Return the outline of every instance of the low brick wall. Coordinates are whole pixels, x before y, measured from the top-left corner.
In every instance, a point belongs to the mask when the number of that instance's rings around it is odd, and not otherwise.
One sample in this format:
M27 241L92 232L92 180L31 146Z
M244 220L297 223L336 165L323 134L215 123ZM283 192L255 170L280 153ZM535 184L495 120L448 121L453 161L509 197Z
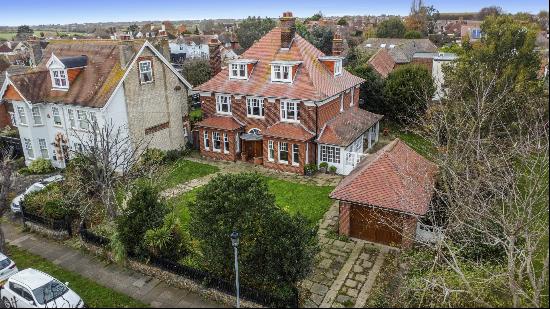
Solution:
M203 297L217 302L223 305L231 307L235 306L236 302L236 297L219 291L215 289L207 288L189 279L163 270L157 267L151 266L134 260L128 259L125 265L128 268L141 273L158 279L172 286L179 288L198 294ZM89 251L96 255L107 258L115 263L112 253L105 249L82 241L83 246ZM240 299L240 303L241 307L248 308L266 308L256 303Z

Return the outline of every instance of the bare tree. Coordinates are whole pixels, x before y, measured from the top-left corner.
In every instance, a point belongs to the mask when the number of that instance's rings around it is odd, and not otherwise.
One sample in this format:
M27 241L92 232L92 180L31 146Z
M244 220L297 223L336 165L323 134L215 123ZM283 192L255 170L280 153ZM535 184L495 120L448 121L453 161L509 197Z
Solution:
M129 185L132 180L144 175L148 171L136 167L148 144L143 139L137 140L131 138L125 127L115 125L112 121L101 126L95 121L90 123L90 132L80 134L75 132L78 140L82 147L74 151L71 166L78 176L73 180L76 184L72 193L73 197L79 204L78 210L82 218L86 218L92 208L92 203L80 198L87 195L97 194L105 208L108 215L111 219L116 218L118 211L116 201L116 190L124 190L124 187Z
M10 191L12 183L12 177L14 168L13 151L11 148L7 149L2 148L0 151L0 218L2 218L7 210L9 204L8 199L8 195ZM4 233L1 227L2 220L0 220L0 252L5 252L5 240Z

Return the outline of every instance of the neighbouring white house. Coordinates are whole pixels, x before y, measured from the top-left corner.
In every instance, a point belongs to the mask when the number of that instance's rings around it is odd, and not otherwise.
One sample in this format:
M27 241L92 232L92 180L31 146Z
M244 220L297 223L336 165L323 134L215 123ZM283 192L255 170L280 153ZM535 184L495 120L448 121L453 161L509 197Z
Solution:
M433 99L435 100L439 100L444 97L444 76L443 67L450 64L458 58L457 54L451 53L439 53L433 57L432 76L436 89Z
M335 166L337 174L347 175L352 171L361 160L368 156L367 152L379 141L380 121L384 116L375 114L362 109L351 109L341 113L334 118L328 121L322 129L318 139L317 140L318 146L317 150L318 164L325 162L330 166Z
M179 61L171 61L174 62L181 62L185 60L196 59L209 60L209 48L208 44L212 38L213 39L218 37L215 35L188 35L186 36L181 36L176 39L169 42L170 51L172 59L182 59Z
M92 123L96 122L100 128L107 124L129 135L132 142L146 141L149 147L165 150L178 149L186 145L189 129L187 99L191 86L159 52L148 42L127 41L105 42L77 40L73 42L61 41L52 41L45 50L42 62L32 71L8 76L0 87L0 97L13 107L14 116L12 121L19 131L27 165L37 158L49 159L55 167L64 168L71 157L72 151L83 149L82 141L92 136Z

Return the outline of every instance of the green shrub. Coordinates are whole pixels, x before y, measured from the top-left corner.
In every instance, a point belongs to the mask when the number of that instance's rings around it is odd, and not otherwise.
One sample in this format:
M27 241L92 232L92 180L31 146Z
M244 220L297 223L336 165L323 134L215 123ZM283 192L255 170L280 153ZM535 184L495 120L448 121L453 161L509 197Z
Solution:
M337 169L336 166L330 166L328 170L329 170L330 173L336 173Z
M158 228L162 226L164 222L164 218L168 212L168 208L164 202L159 200L159 194L156 188L147 182L138 182L129 194L129 198L121 204L122 213L117 220L117 235L126 252L130 255L142 256L146 256L147 250L143 241L145 233L149 230Z
M328 168L329 164L326 162L321 162L319 165L320 168Z
M190 240L188 235L182 227L178 216L174 213L170 213L164 218L164 222L162 226L157 228L148 230L145 234L144 239L145 244L148 250L152 255L164 258L173 261L178 261L184 257L189 253L190 244Z
M28 167L29 172L33 174L44 174L51 173L55 170L51 163L51 161L47 159L42 158L38 158L31 162L31 163Z
M20 169L25 168L26 168L25 163L25 159L24 157L20 157L15 160L15 164L16 168Z
M275 195L270 193L266 179L257 174L243 173L219 175L198 192L196 200L189 203L191 236L198 241L198 246L203 256L202 263L204 268L227 279L232 278L233 250L229 235L234 231L240 232L240 262L242 266L241 277L246 284L279 292L286 291L307 275L317 250L316 230L310 227L308 219L300 215L292 216L275 205Z
M182 146L181 148L167 151L165 157L165 162L169 163L174 162L181 158L186 156L189 155L190 151L191 148L187 145L186 146Z
M56 220L62 219L71 213L64 197L62 185L59 183L54 183L47 186L45 189L31 193L25 196L24 203L25 211L34 214Z
M310 163L305 165L304 170L306 174L311 174L311 175L317 172L318 170L317 165L313 163Z
M190 121L193 124L202 120L203 118L203 114L202 109L194 109L189 113Z
M166 155L167 154L163 151L159 149L155 148L148 148L142 155L141 159L142 163L148 166L155 165L159 165L163 163L165 159Z
M18 172L19 174L24 175L28 175L32 174L28 168L27 167L23 167L19 169Z

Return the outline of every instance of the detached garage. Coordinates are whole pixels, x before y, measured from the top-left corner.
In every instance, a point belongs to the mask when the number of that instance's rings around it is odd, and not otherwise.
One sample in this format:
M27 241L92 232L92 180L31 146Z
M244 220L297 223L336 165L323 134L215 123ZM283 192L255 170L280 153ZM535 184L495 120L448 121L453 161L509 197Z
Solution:
M437 166L417 153L403 142L396 139L376 153L367 157L335 188L330 197L339 201L339 233L348 236L382 244L406 248L411 246L414 242L418 218L426 214L434 191L435 175L437 171Z

